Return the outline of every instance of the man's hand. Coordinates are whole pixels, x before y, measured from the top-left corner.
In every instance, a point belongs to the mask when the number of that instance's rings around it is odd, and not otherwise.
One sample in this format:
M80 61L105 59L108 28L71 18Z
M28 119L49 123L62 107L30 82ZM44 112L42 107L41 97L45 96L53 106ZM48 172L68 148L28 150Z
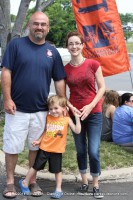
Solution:
M7 113L14 115L16 111L16 106L12 99L8 100L5 100L4 103L4 108Z

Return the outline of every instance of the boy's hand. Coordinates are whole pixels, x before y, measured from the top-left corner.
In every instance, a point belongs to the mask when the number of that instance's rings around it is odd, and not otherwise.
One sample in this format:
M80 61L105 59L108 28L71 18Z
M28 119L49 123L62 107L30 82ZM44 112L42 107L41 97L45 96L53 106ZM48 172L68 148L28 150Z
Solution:
M81 112L75 107L74 106L71 110L74 116L76 116L80 117L81 116Z
M80 118L81 116L82 115L76 112L74 112L74 116Z
M38 146L40 143L40 141L36 140L37 141L33 141L32 144L34 146Z

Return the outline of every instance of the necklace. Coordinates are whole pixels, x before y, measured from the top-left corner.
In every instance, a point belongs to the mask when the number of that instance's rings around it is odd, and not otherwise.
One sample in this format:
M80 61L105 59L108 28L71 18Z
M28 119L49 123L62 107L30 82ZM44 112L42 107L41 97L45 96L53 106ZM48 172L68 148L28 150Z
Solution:
M72 61L70 61L70 64L73 66L79 66L84 62L85 58L83 57L82 61L79 63L72 63Z

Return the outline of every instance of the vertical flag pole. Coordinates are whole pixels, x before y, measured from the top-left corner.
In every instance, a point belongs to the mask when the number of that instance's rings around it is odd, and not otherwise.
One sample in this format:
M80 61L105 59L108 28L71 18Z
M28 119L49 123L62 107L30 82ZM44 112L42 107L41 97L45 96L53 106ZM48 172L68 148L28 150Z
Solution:
M131 73L131 69L129 72L131 82L132 88L133 90L133 81Z

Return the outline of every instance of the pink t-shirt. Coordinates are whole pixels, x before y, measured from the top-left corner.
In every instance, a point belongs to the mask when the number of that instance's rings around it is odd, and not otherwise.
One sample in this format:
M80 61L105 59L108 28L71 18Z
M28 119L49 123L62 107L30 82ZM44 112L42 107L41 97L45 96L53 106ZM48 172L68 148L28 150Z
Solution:
M92 101L96 95L96 89L95 74L99 66L99 64L97 61L90 59L85 59L85 60L80 66L76 67L75 67L68 63L65 67L66 76L66 83L68 86L70 90L70 101L72 104L74 106L79 109L80 109L84 106L92 102ZM100 100L91 112L92 113L90 114L103 111L102 110L101 106L102 100Z

